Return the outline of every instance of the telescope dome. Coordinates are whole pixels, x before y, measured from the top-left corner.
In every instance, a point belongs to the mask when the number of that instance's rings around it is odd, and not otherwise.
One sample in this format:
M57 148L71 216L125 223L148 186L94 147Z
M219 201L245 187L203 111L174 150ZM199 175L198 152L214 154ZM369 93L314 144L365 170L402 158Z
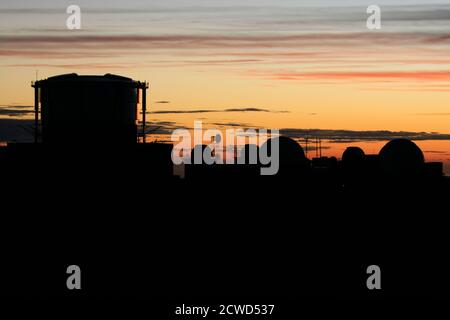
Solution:
M342 156L342 161L345 162L359 162L363 161L365 157L365 153L364 152L361 148L357 147L348 147L344 152Z
M425 161L423 153L419 147L412 141L405 139L396 139L387 143L382 149L379 154L381 169L387 173L394 174L404 174L418 172L423 166Z

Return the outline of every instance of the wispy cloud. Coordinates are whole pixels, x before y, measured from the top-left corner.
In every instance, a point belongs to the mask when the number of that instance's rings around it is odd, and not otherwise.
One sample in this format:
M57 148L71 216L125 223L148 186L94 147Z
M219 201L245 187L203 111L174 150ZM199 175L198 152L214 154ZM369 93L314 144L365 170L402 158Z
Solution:
M222 127L220 128L226 127L243 128L254 128L256 127L248 124L249 123L237 122L214 122L209 124L215 127Z
M357 80L370 80L378 82L386 82L394 80L422 80L426 81L433 80L439 80L443 81L450 80L450 70L442 70L438 71L375 71L353 72L292 72L268 73L264 76L274 79L281 80L344 80L352 81ZM259 74L264 75L264 72Z
M387 131L389 130L367 131L337 130L315 129L287 128L279 130L281 134L295 139L318 138L332 142L339 143L349 143L363 141L387 141L400 138L414 140L450 140L450 134L446 134L433 132ZM28 141L32 138L31 128L33 127L32 121L19 119L0 119L0 141L17 141L21 142ZM156 135L170 135L176 129L184 128L185 129L193 129L172 121L159 121L155 119L148 123L147 132ZM256 128L253 126L245 123L233 122L217 122L210 124L221 128L229 127Z
M14 118L18 118L35 115L34 114L34 107L30 106L15 105L12 105L8 106L0 106L0 117L3 116Z
M100 23L93 23L79 32L69 33L55 27L60 25L55 14L61 11L52 7L34 8L15 7L11 3L1 10L4 17L22 16L26 14L48 14L53 23L24 31L24 25L12 23L0 36L0 57L20 57L45 60L41 64L61 68L86 68L127 67L128 60L117 65L103 59L121 58L136 61L132 56L147 57L138 60L148 64L156 60L151 54L173 57L173 61L160 61L159 65L167 66L173 63L179 66L245 64L314 63L321 65L340 62L349 65L363 58L372 62L387 59L386 54L393 54L397 58L402 54L400 63L413 64L407 61L413 51L417 63L436 64L446 64L445 59L448 55L450 7L446 5L394 6L383 6L383 31L370 33L365 27L366 14L363 7L344 7L308 8L304 2L292 1L287 2L270 1L270 5L261 5L260 1L245 4L236 2L217 3L201 1L194 6L188 1L175 5L167 1L138 3L134 6L119 4L106 8L94 2L85 5L94 22L100 14L102 22L106 21L108 28ZM87 63L63 63L57 61L47 62L51 59L81 59L87 57L98 60ZM427 50L421 56L417 55L424 46ZM213 59L197 59L210 54ZM116 32L119 25L122 35Z
M450 116L450 113L417 113L414 115L423 116L442 116L447 117L445 116Z
M2 65L12 67L49 68L53 67L71 70L125 69L167 67L218 67L235 64L235 69L227 69L242 75L277 81L330 82L330 83L355 81L377 83L393 81L402 82L412 82L419 81L431 83L439 81L448 83L450 79L450 70L443 70L450 62L447 58L450 41L450 33L446 32L319 32L315 33L245 35L239 34L224 34L118 35L43 35L36 36L24 35L13 36L0 35L0 56L4 57L31 58L37 61L15 62L6 62ZM448 92L447 88L420 88L419 91L431 91ZM408 90L408 87L401 88L391 87L378 90ZM90 61L79 60L89 56ZM405 57L399 60L399 54Z
M275 48L300 48L306 45L319 47L334 46L339 47L350 44L394 45L417 44L439 44L446 45L450 44L450 33L442 33L424 32L420 33L400 32L374 33L362 32L332 33L321 33L282 34L242 35L208 34L145 35L50 35L46 36L40 35L0 35L0 42L4 48L31 48L36 49L61 48L60 45L71 44L70 49L74 47L88 49L99 48L108 49L133 48L137 49L186 48Z
M205 109L171 110L160 110L149 112L151 114L192 114L213 113L217 113L238 112L250 112L281 113L287 113L290 111L273 111L268 109L256 108L230 108L228 109Z
M450 140L450 134L444 134L432 132L416 132L394 131L381 130L377 131L363 131L341 130L308 129L287 128L280 130L281 134L294 138L305 138L307 137L320 138L337 142L366 141L386 141L400 138L414 140Z

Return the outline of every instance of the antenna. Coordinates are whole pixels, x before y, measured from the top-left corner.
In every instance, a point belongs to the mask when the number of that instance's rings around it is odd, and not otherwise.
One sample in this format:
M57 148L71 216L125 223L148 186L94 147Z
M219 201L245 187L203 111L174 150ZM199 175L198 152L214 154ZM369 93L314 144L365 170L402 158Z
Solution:
M315 144L316 144L315 146L316 148L315 147L316 151L316 158L320 157L319 156L319 138L316 137Z
M309 136L309 132L307 132L305 140L306 147L305 151L306 149L306 158L308 158L308 146Z
M322 158L322 148L321 139L319 136L319 151L320 155L319 153L320 158Z

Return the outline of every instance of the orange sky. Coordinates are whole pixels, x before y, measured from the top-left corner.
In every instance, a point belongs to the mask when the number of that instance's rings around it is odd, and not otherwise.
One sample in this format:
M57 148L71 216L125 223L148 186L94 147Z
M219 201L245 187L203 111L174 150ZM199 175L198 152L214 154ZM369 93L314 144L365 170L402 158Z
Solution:
M242 108L259 108L269 112L245 112L196 114L184 113L153 114L151 118L157 121L173 121L191 127L194 119L203 118L209 123L228 122L271 128L307 128L369 130L419 131L450 133L450 35L450 20L438 13L449 9L449 5L382 6L382 30L371 31L366 28L366 4L337 8L305 8L290 1L289 7L276 4L262 8L255 2L248 6L226 5L221 9L207 5L189 6L189 1L184 1L185 6L171 6L157 0L158 6L139 2L136 6L113 10L98 3L81 1L84 12L82 30L69 31L65 29L66 14L64 5L15 9L12 1L8 10L1 13L0 52L0 105L32 105L33 94L30 84L39 69L39 78L65 73L94 74L114 73L150 82L151 90L149 95L151 110L184 110ZM156 103L163 100L170 103Z

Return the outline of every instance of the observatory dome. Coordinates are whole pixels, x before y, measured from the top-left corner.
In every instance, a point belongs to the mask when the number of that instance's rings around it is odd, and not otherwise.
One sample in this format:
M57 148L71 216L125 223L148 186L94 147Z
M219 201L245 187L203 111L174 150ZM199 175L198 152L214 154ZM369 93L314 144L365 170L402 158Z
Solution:
M212 154L212 150L211 149L208 145L202 144L200 145L196 145L191 151L191 164L205 164L204 159L205 151L208 155Z
M262 148L267 147L268 149L268 155L271 156L271 144L276 141L279 145L280 165L304 165L306 162L306 158L305 153L302 147L294 140L288 137L280 136L281 137L272 138L268 140L263 144Z
M363 161L365 157L365 153L364 152L361 148L357 147L348 147L344 152L342 156L342 161L345 162L359 162Z
M423 166L425 161L424 156L420 148L412 141L405 139L396 139L387 143L382 149L379 154L381 167L384 172L391 174L405 174L418 172Z
M255 164L259 163L259 148L257 145L253 144L246 144L242 149L238 158L238 163L247 164Z

